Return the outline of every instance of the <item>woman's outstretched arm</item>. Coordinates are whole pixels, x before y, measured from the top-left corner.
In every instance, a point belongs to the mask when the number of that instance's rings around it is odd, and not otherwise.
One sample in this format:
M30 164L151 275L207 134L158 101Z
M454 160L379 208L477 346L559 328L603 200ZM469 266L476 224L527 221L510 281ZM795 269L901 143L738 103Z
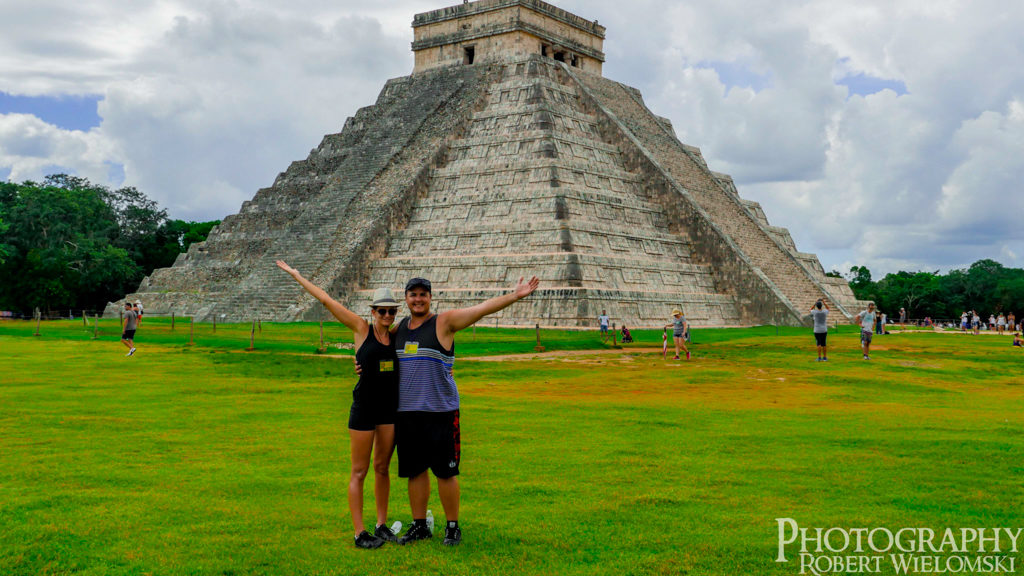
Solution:
M278 259L277 266L290 275L310 294L322 303L332 314L336 318L355 333L360 340L366 337L370 325L362 318L329 296L325 291L302 276L299 272L282 261Z

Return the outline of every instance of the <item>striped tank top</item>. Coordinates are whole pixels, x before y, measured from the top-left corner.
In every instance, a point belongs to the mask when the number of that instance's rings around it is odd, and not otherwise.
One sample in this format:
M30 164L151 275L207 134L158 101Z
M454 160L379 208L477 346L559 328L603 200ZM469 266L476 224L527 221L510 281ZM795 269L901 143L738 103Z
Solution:
M415 330L409 328L410 318L405 318L400 322L395 335L395 343L400 369L399 412L447 412L459 409L459 396L452 372L454 361L454 342L451 350L444 349L438 340L436 326L437 316L434 315Z

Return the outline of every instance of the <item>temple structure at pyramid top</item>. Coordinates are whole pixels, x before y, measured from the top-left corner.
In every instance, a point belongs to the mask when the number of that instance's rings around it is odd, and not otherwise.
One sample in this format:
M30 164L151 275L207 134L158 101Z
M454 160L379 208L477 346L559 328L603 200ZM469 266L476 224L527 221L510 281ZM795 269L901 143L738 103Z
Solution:
M539 0L480 0L416 15L413 22L414 40L412 47L415 55L414 74L439 67L458 65L471 65L481 62L538 55L551 58L590 73L600 75L605 58L602 50L606 28Z
M269 187L260 190L169 268L154 271L129 298L143 300L147 312L190 315L200 320L313 320L326 318L326 310L274 264L283 259L356 311L366 311L374 288L388 286L400 293L407 278L424 277L432 280L435 311L471 305L507 291L520 276L538 275L542 286L534 295L486 320L498 325L595 326L601 310L628 327L663 326L676 307L695 325L803 324L814 301L824 298L840 317L860 305L843 279L826 276L816 256L798 251L787 229L770 225L759 204L742 198L730 176L710 170L698 148L678 141L671 122L649 111L638 90L602 77L604 27L537 0L480 0L414 16L415 69L411 75L387 81L375 104L359 110L338 133L328 134L306 159L292 163ZM107 312L116 316L120 307L112 303Z

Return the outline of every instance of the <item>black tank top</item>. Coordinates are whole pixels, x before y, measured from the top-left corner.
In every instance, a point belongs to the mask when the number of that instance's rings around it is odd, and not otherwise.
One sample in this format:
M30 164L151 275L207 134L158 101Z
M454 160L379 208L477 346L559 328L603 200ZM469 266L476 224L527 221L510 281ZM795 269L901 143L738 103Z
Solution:
M368 335L356 353L356 359L363 371L353 391L353 401L369 408L393 410L397 410L399 378L399 366L392 334L389 345L378 342L374 329L371 325Z

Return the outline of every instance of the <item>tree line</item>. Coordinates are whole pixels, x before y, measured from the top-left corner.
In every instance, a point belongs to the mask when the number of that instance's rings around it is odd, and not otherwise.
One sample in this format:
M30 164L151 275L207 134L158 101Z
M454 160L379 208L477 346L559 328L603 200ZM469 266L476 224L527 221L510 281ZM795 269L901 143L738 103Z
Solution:
M958 319L963 311L976 310L986 317L991 314L1015 312L1018 318L1024 315L1024 269L1006 267L1000 263L990 259L982 259L964 269L954 269L945 274L934 272L901 272L886 274L881 280L873 281L870 270L865 266L853 266L846 277L856 297L863 300L871 300L891 317L897 315L900 308L905 308L909 318Z
M75 176L57 174L46 177L42 183L27 181L20 184L0 182L0 309L25 313L37 307L44 311L97 310L135 290L142 278L158 268L169 267L193 243L203 241L219 221L193 222L169 219L165 210L134 187L112 189ZM1024 316L1024 271L987 259L947 273L899 271L874 282L867 266L854 266L845 276L857 298L874 301L880 309L894 316L902 306L911 318L957 319L964 310L976 310L984 315L1013 312Z
M96 310L136 289L141 279L157 268L167 267L193 243L203 241L219 221L193 222L169 219L165 210L134 187L111 188L91 183L88 179L62 174L47 176L42 183L27 181L20 184L0 181L0 310L26 313L37 307L44 311Z

